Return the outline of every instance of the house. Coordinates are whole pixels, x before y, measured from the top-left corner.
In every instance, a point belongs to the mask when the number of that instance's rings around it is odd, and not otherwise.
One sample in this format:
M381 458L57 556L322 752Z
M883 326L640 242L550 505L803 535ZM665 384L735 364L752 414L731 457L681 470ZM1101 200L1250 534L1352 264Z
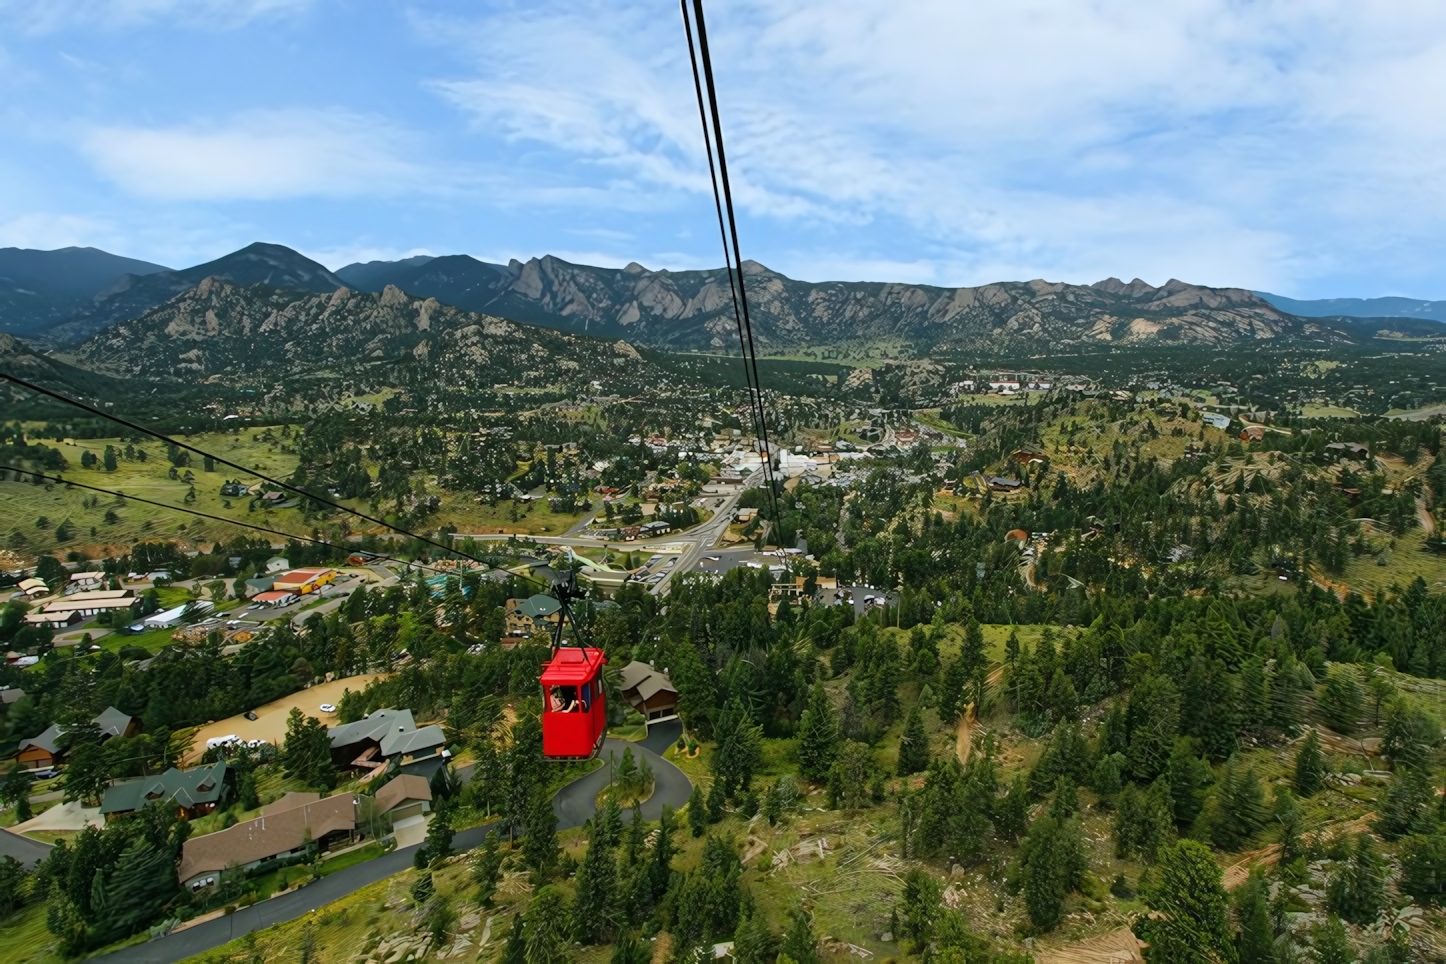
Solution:
M363 719L328 729L333 761L339 767L349 768L360 767L374 768L381 762L395 759L402 766L445 753L446 739L441 727L434 725L417 728L410 710L385 708L373 712Z
M650 538L669 534L672 530L671 525L665 521L659 520L647 523L639 526L641 538Z
M248 487L241 482L232 480L224 483L220 489L220 496L223 498L241 498L247 496L249 493Z
M155 802L173 803L184 818L193 820L211 813L227 799L230 793L228 782L228 765L224 760L210 765L184 770L173 767L158 775L125 781L109 787L103 795L100 812L107 819L132 814Z
M36 598L50 594L49 586L42 580L35 578L27 578L19 582L18 587L20 591L30 598Z
M66 592L98 589L103 583L105 579L104 573L91 571L72 573L67 587Z
M260 494L259 498L262 503L269 505L278 505L286 499L286 493L279 491L268 491Z
M376 811L378 815L388 817L393 823L412 817L423 815L431 810L432 794L428 780L420 775L403 773L398 775L376 791L375 796Z
M128 737L133 735L141 729L139 718L132 717L113 707L107 707L93 721L100 730L102 741L114 737Z
M1231 421L1230 417L1226 415L1218 413L1205 412L1201 414L1202 421L1217 429L1224 430L1229 428Z
M53 849L53 845L47 844L24 835L0 828L0 862L9 856L27 870L34 870L37 865L45 861Z
M1043 449L1036 445L1026 444L1013 452L1011 457L1016 463L1024 465L1034 462L1043 462L1048 461L1048 456Z
M35 769L54 766L62 762L66 751L58 744L65 727L57 722L35 737L21 740L15 758L18 766L25 769ZM113 707L108 707L92 721L100 730L102 742L116 736L131 736L140 729L139 721Z
M434 724L407 731L390 732L382 741L380 747L381 755L389 761L395 760L399 766L405 766L440 756L447 756L445 734L441 727Z
M301 598L292 592L281 590L272 590L258 593L252 597L252 601L266 606L285 606L297 601Z
M247 598L251 598L260 593L272 591L276 577L270 576L247 579L245 582L245 593Z
M1352 456L1366 456L1369 452L1369 448L1366 444L1343 442L1334 442L1325 444L1325 450L1340 454L1344 454L1348 453Z
M525 599L508 599L505 606L505 635L519 635L526 636L541 631L549 631L561 620L560 605L554 597L544 594L535 594Z
M308 568L292 570L275 577L272 591L288 591L301 595L309 594L335 581L336 571L330 568Z
M1246 425L1239 434L1240 441L1260 441L1264 439L1266 432L1265 427L1260 425Z
M746 525L753 522L757 518L758 512L758 508L740 508L735 513L735 522Z
M89 617L105 611L130 610L138 600L133 591L128 589L120 590L99 590L78 592L47 604L42 611L47 614L55 614L76 611L83 617Z
M635 660L623 668L620 674L621 693L624 699L636 710L651 722L675 719L678 695L667 674L656 670L651 664Z
M261 816L218 832L190 838L184 844L178 873L180 882L194 891L214 885L224 870L233 867L244 873L254 870L264 861L302 857L313 851L326 852L340 845L348 845L357 839L359 800L351 793L343 793L322 799L317 794L293 792L264 808Z
M22 688L10 686L0 687L0 705L8 706L17 702L25 697L26 693Z
M23 618L26 625L41 627L47 627L53 630L60 630L81 623L84 618L79 611L72 610L58 613L39 612L26 614Z
M990 486L994 491L1010 492L1015 491L1024 486L1023 482L1019 480L995 476L991 476L988 480Z
M290 564L288 558L276 556L278 557L272 557L266 561L265 566L266 573L271 574L279 573L290 568Z

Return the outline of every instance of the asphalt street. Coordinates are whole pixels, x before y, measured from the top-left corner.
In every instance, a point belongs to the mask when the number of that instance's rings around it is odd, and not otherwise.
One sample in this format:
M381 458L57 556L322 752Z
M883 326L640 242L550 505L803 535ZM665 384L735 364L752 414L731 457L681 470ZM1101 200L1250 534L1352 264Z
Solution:
M417 847L403 848L337 872L306 886L148 943L128 947L93 960L114 964L171 964L211 950L253 931L293 920L364 887L411 868ZM692 787L686 776L660 754L682 734L681 723L674 721L651 726L648 738L636 743L609 740L604 743L605 752L615 751L620 758L623 748L631 745L638 757L646 759L656 775L655 794L641 807L645 819L657 819L664 804L676 809L687 803ZM559 831L582 825L594 812L596 794L607 782L608 767L602 767L561 788L554 799L554 810L559 818ZM489 824L457 832L453 846L460 852L480 846L493 825Z

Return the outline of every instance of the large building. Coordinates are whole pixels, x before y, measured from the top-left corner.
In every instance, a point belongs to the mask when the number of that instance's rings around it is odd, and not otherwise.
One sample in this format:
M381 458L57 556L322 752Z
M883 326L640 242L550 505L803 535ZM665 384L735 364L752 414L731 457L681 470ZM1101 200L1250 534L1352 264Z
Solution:
M333 568L309 568L307 569L297 569L277 575L272 586L272 591L284 591L304 595L314 592L334 581L337 574Z
M180 883L195 890L216 885L223 871L233 867L243 873L253 871L264 861L303 857L310 851L324 852L357 840L361 799L349 792L322 799L317 793L292 792L263 808L261 816L217 832L188 839L183 846L179 872Z
M60 598L45 605L40 613L47 616L57 616L74 613L84 618L93 616L105 611L130 611L138 601L132 589L119 590L100 590L80 592Z

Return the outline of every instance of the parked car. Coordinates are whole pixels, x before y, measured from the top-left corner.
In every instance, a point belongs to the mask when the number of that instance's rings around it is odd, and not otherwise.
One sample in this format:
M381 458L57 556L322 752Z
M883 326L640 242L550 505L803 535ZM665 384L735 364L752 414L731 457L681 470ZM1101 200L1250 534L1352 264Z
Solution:
M50 766L31 770L24 771L32 780L39 781L53 778L59 775L59 768L54 766Z

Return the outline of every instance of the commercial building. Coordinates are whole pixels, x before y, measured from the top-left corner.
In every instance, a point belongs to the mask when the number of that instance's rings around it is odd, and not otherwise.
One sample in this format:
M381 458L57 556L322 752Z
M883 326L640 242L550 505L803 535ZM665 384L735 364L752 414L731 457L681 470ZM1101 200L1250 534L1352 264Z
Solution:
M336 570L328 568L294 569L276 576L272 587L273 591L288 591L303 595L317 591L323 586L331 584L335 580Z

